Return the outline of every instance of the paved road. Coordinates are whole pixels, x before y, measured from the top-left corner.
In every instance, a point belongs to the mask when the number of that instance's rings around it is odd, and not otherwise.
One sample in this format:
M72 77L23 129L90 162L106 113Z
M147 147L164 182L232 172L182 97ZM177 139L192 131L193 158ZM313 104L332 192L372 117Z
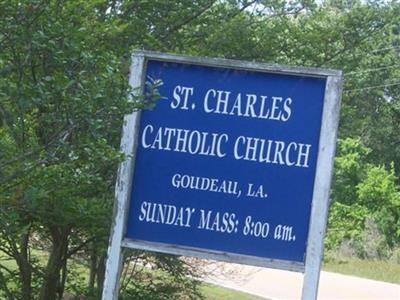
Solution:
M206 279L208 282L249 293L269 299L276 300L292 300L301 298L301 294L303 275L299 273L285 271L230 264L223 264L221 269L224 269L223 273L229 273L230 275L223 275L215 273ZM320 281L318 299L325 300L400 300L400 285L392 284L333 273L322 271Z

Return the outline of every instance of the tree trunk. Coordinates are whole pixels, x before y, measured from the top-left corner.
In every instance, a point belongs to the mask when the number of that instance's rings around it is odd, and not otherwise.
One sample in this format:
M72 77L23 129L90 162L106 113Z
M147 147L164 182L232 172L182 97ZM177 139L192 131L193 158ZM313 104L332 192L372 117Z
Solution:
M88 285L88 289L90 293L93 293L95 287L95 283L97 271L97 266L98 256L97 254L95 242L92 242L91 245L90 264L90 272Z
M16 259L19 269L20 276L22 285L22 300L32 300L32 272L29 260L28 252L29 240L30 233L28 229L26 233L22 234L20 246L20 251L19 255L17 255Z
M52 247L46 268L44 279L41 287L39 300L53 300L57 299L57 295L64 289L60 289L60 273L66 259L66 250L68 246L68 241L69 231L61 228L50 228L50 232L52 239Z
M65 243L64 248L63 258L62 273L61 279L58 291L58 299L61 300L63 299L64 289L65 291L65 286L67 278L68 270L67 259L68 245L69 244Z
M31 300L32 298L31 273L31 269L29 263L29 261L22 257L16 261L18 265L22 286L22 295L21 299L24 300Z
M97 274L97 279L98 295L98 299L101 299L102 294L103 286L105 275L105 270L106 254L102 254L104 255L101 255L98 261Z

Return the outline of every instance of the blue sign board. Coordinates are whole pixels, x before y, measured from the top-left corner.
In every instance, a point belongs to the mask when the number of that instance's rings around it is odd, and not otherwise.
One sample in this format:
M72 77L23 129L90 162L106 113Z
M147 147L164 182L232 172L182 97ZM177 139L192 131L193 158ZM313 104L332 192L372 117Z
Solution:
M141 116L125 239L159 243L263 258L305 263L305 258L317 162L325 92L327 79L323 77L229 68L149 59L145 69L146 78L161 80L163 84L158 89L163 98L158 101L154 109L142 111Z

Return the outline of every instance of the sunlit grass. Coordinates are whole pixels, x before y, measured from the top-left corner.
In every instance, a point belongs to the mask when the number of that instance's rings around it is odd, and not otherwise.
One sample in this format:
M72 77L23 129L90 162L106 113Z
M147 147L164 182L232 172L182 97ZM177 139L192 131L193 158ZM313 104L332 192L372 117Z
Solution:
M330 260L324 263L323 268L326 271L333 272L365 278L393 283L400 284L400 264L395 262L376 260L363 260L355 258L344 258L342 259L336 259Z
M224 288L214 285L209 284L205 284L201 287L201 291L207 300L261 300L266 298L262 298L248 294L229 289Z

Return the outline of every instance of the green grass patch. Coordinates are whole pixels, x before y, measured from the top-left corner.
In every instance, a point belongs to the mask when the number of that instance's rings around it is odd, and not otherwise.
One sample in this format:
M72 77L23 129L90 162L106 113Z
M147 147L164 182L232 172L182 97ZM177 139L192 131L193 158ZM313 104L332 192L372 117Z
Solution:
M323 263L323 270L327 271L360 277L365 278L392 283L400 284L400 264L395 262L376 260L363 260L355 258L345 258L341 259L333 259Z
M248 294L225 288L210 284L204 284L201 288L201 292L205 297L205 299L210 300L265 300L265 298L262 298Z

